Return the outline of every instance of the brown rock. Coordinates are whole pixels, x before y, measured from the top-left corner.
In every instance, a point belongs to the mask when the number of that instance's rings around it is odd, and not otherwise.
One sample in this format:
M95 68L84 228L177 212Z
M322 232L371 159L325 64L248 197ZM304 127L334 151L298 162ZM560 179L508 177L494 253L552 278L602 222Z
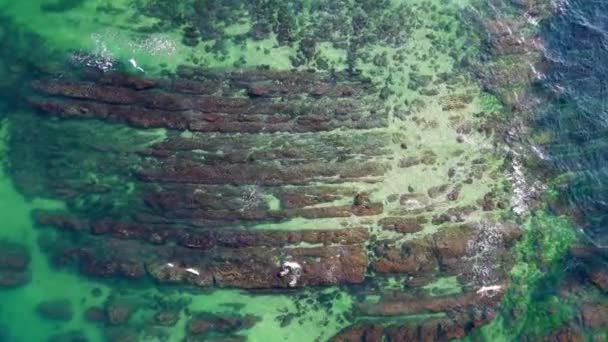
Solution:
M383 175L387 169L387 165L371 162L352 162L348 161L343 163L311 163L295 166L284 166L248 164L216 165L218 166L203 165L189 161L180 161L173 164L162 165L153 169L143 169L138 172L139 179L148 182L168 182L202 184L245 184L276 185L304 185L323 177L340 176L334 182L345 182L364 177L378 177Z
M106 317L105 313L103 309L99 307L89 307L85 312L85 318L87 321L94 322L101 322L105 321Z
M472 227L464 225L452 227L441 230L432 236L432 241L434 250L441 265L446 266L461 259L466 253L467 247L467 243L471 240L475 233Z
M143 263L133 262L124 262L119 264L119 269L120 274L128 278L141 278L145 276L146 275L146 271L144 266Z
M29 254L25 246L11 242L5 241L0 241L0 270L17 271L25 271L30 263L30 259Z
M588 274L590 280L596 287L605 292L608 292L608 271L605 267L599 266L589 271Z
M304 248L292 248L279 251L270 251L260 248L241 249L229 252L239 255L225 255L224 258L230 258L234 261L214 264L210 265L210 271L214 277L215 284L222 287L255 288L288 287L286 279L277 277L276 274L279 270L275 260L281 255L289 255L302 266L302 276L298 281L296 286L314 286L347 283L360 283L364 281L367 264L367 254L360 244L351 246L335 246ZM236 257L243 258L243 262L237 262Z
M426 342L439 341L445 341L454 339L463 338L470 327L474 327L475 326L466 320L458 321L453 321L445 319L430 319L417 324L407 324L390 326L385 330L389 341L422 341Z
M108 323L112 325L119 325L127 323L131 316L135 312L135 307L130 303L118 300L110 300L105 307L105 312Z
M446 196L446 198L450 201L455 201L458 199L460 192L462 188L462 185L458 184L460 185L455 186Z
M366 324L356 324L348 327L340 331L340 332L330 339L330 341L335 342L375 342L382 341L384 334L384 329L382 325Z
M420 216L415 218L405 217L390 217L384 218L378 221L378 223L383 229L392 230L399 232L403 234L414 233L422 230L424 227L423 225L427 222L426 218Z
M137 90L143 90L153 88L159 85L159 81L157 80L146 78L142 78L135 75L115 72L105 73L95 73L91 72L91 73L85 75L86 78L92 81L107 85L120 86L131 88Z
M399 167L404 168L406 168L421 164L421 162L420 158L411 156L410 157L406 157L400 160L399 163Z
M608 304L604 303L583 303L580 308L580 315L583 326L587 328L596 329L604 329L608 328L608 320L605 318L608 317Z
M327 244L334 244L349 245L363 243L368 239L369 235L368 230L364 228L345 228L343 229L309 230L277 231L263 231L265 230L250 231L226 230L215 234L216 243L221 246L230 247L269 246L284 246L304 242L312 244L316 244L320 243Z
M187 284L203 287L211 286L213 283L213 275L209 270L205 269L197 268L199 271L199 275L186 271L187 267L172 266L165 262L161 263L150 263L146 265L146 269L149 276L160 283Z
M94 117L108 121L125 123L135 127L163 127L175 129L188 129L193 131L254 133L283 131L304 132L328 131L338 128L369 128L385 126L386 116L371 116L360 108L364 105L349 97L357 92L354 87L348 86L335 86L334 83L306 85L301 86L300 80L293 84L270 82L259 83L249 87L250 98L209 95L193 95L198 91L207 87L202 84L193 86L193 82L184 88L179 85L170 86L171 90L179 90L183 93L176 93L157 88L150 90L142 89L138 90L124 85L109 85L101 83L55 80L33 81L32 86L38 92L54 98L31 98L30 102L44 113L65 117ZM326 101L300 101L292 103L288 101L272 101L268 96L301 91L307 92L316 97L326 97ZM343 97L338 99L332 96Z
M567 326L549 334L548 336L543 337L542 341L547 342L584 342L585 340L584 334L578 331L573 327Z
M400 246L378 246L375 251L379 258L371 264L375 271L381 273L399 273L420 274L432 271L436 265L436 261L432 253L431 246L424 241L418 240L405 242Z
M363 194L359 193L357 193L354 199L353 204L355 206L360 206L364 205L366 201L365 202L365 197Z
M448 173L448 178L453 178L455 176L456 172L454 168L449 168Z
M356 244L365 242L369 238L368 230L364 228L354 228L280 231L276 230L251 230L239 229L206 230L200 229L195 230L167 225L148 224L107 220L82 223L82 229L89 230L96 235L109 234L116 238L125 239L137 239L157 245L161 245L169 241L173 241L182 246L207 250L215 246L232 247L273 246L280 247L304 242L312 244ZM86 271L98 275L118 273L131 278L137 278L143 276L141 263L109 263L96 265L92 263ZM380 207L373 205L356 209L356 213L365 213L365 211L380 211ZM47 217L51 217L54 213L43 213ZM343 214L332 209L334 213ZM94 266L102 266L96 270ZM55 226L62 229L62 226ZM104 267L108 268L105 272Z
M414 321L400 324L395 324L387 326L383 326L370 323L359 323L346 328L341 331L329 340L331 341L350 342L368 341L370 342L383 341L422 341L427 342L444 341L463 338L472 329L474 329L491 320L493 316L490 316L479 319L461 316L453 319L431 319L423 320L418 323Z
M222 333L233 333L243 329L247 329L254 325L257 319L253 316L249 315L245 316L236 316L215 314L201 313L190 319L187 325L187 333L190 335L204 335L211 332Z
M482 209L485 211L491 211L495 209L496 207L495 199L495 195L493 192L489 192L487 193L486 193L481 201Z
M357 306L357 310L364 315L377 316L385 316L448 312L461 312L470 308L483 307L487 305L498 303L505 291L500 291L492 297L482 295L475 292L446 296L424 297L418 296L410 298L406 300L398 300L393 298L374 304L361 304Z
M164 310L166 311L160 311L154 314L154 322L159 325L168 326L174 326L177 322L179 319L179 312L175 311L170 311Z

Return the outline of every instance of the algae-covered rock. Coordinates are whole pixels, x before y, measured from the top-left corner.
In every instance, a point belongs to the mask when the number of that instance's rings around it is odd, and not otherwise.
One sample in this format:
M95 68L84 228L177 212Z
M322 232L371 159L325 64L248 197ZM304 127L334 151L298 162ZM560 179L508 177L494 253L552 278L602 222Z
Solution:
M179 319L179 311L165 310L164 311L160 311L154 314L154 323L159 325L166 326L174 326L177 322Z
M15 243L7 241L0 241L0 270L25 271L30 263L30 257L26 247L20 244Z
M22 286L28 283L31 279L30 272L28 269L30 262L30 256L25 246L9 241L3 240L5 241L0 241L0 288L14 288Z
M84 314L86 320L92 322L102 322L106 320L106 315L103 308L99 307L91 307L87 308Z
M31 280L31 276L26 272L21 272L6 270L0 270L0 288L8 288L6 289L16 288L27 284Z
M608 303L583 303L580 308L580 313L583 326L588 328L599 329L604 329L608 328L608 323L605 318L607 317L608 313Z
M212 333L231 334L251 327L259 319L254 316L250 315L243 316L202 313L196 315L188 321L186 329L188 335L208 335Z
M121 16L138 23L136 30L125 35L139 45L141 38L178 37L168 65L155 65L156 51L146 50L150 58L138 58L149 78L116 72L37 74L31 90L21 92L40 116L17 115L12 123L10 156L16 185L30 196L57 199L66 203L64 212L35 214L35 220L57 238L45 238L44 249L55 265L75 269L85 276L103 277L108 286L144 294L146 305L112 297L103 308L91 307L86 313L89 321L104 322L107 341L165 340L183 312L188 320L185 341L255 339L264 326L246 332L254 323L230 310L248 312L263 300L269 314L286 317L275 337L324 340L342 327L335 340L405 341L458 339L492 319L499 295L491 301L476 292L477 286L503 283L505 273L485 280L471 273L493 263L509 269L506 236L494 240L469 222L480 219L507 217L498 204L504 200L497 195L479 203L473 201L502 179L501 156L493 157L501 142L476 131L487 117L472 115L486 110L478 96L481 90L462 67L475 62L478 37L456 20L467 11L465 5L430 1L279 1L273 0L227 1L209 0L181 1L139 0L120 5ZM488 90L531 80L526 56L513 58L518 75L510 75L510 63L491 65L482 73ZM517 41L505 33L520 26L499 22L489 26L493 47L505 55L529 50L534 40ZM159 296L195 296L214 291L209 301L195 301L186 310L151 301L150 279L158 283ZM449 276L464 288L465 294L431 299L423 295L423 286ZM285 259L300 264L303 272L294 290L277 273ZM110 62L95 53L80 60L88 67L102 67ZM329 289L336 289L345 300L330 296L317 302L310 298ZM503 89L502 95L521 105L525 101ZM602 288L602 274L589 273L589 279ZM223 307L227 294L242 307ZM1 272L21 272L12 260ZM310 336L292 336L290 327L296 326ZM379 299L375 306L358 305L368 298ZM518 5L535 13L535 5L519 1ZM218 313L187 315L200 310L222 310ZM183 66L171 71L183 60L202 67ZM123 22L111 27L123 34ZM476 161L470 172L464 170L470 161Z
M135 304L127 300L123 300L114 298L109 300L105 305L105 311L107 322L111 325L121 325L127 323L134 312L136 311L137 307Z
M72 306L69 300L65 299L59 299L55 300L44 301L38 304L36 308L37 313L44 318L51 320L68 321L72 319L73 315L73 311Z
M428 221L423 217L422 216L418 217L409 218L403 217L389 217L381 219L378 223L383 229L387 229L396 231L405 234L410 233L414 233L422 230L424 225Z

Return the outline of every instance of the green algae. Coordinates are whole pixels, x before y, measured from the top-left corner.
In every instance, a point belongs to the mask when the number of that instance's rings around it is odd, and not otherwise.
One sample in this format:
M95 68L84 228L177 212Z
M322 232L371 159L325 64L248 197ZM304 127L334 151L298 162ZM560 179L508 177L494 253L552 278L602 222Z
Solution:
M348 68L350 63L380 86L386 86L386 102L392 120L388 131L396 137L390 147L394 154L393 168L379 188L370 194L371 200L384 201L390 194L407 192L410 187L423 194L429 189L443 184L449 168L485 157L483 174L499 173L503 168L503 157L491 144L492 138L476 132L468 135L464 143L457 143L458 136L440 99L455 92L473 98L458 114L460 123L470 118L478 125L475 115L481 112L502 113L502 108L494 97L482 92L474 81L462 78L451 85L443 85L431 90L440 73L457 72L456 62L462 57L476 52L475 43L467 46L467 39L458 39L458 30L452 29L437 42L428 26L410 32L403 48L371 43L364 53L369 55L350 61L349 51L326 42L316 45L316 62L307 61L301 68L313 67L319 69L321 60L337 70ZM227 40L219 49L223 52L220 57L203 52L216 47L213 42L200 42L195 51L179 43L181 31L177 28L150 36L124 27L136 15L139 28L158 24L157 20L133 12L128 2L113 2L114 11L99 11L105 1L90 1L72 6L65 0L67 13L47 13L39 2L13 3L6 12L14 16L27 12L29 18L22 18L18 23L43 36L55 48L67 51L84 50L93 53L106 53L129 67L127 61L132 57L150 74L160 73L159 64L165 64L164 70L172 70L178 65L197 61L201 66L224 67L268 65L278 69L289 69L298 53L296 45L276 45L282 39L273 35L259 42ZM261 316L261 322L244 333L251 341L326 339L346 325L336 318L349 311L353 300L344 289L332 288L324 291L341 293L341 298L332 304L332 316L324 310L306 307L300 319L287 325L276 317L296 314L293 295L257 295L231 290L219 290L208 293L186 293L178 292L177 296L191 298L191 311L224 312L230 311L225 303L237 303L243 306L238 312ZM570 240L554 242L551 238L559 238L542 221L529 224L518 251L522 260L527 260L539 242L550 263L558 262ZM34 263L33 272L57 284L67 283L74 287L70 298L79 314L85 308L77 301L85 297L88 304L102 299L90 299L89 293L92 286L107 288L71 274L50 270L47 265ZM512 295L513 306L524 309L526 319L516 327L520 331L537 327L543 310L556 304L553 296L542 302L533 302L531 289L522 294ZM308 220L300 218L277 224L260 224L254 228L275 229L315 229L347 225L355 227L367 219L352 217L347 219ZM480 198L503 181L504 177L500 175L493 178L484 176L472 186L464 187L457 202L459 206L475 205ZM34 231L28 213L35 208L48 208L42 203L24 201L6 181L6 197L15 199L10 209L22 220L20 231ZM541 286L546 276L537 264L522 261L518 263L513 272L514 279L519 279L518 286L535 289ZM399 158L417 155L426 150L434 151L437 163L403 168L398 167ZM458 293L460 287L455 278L443 278L425 288L432 293ZM12 306L32 308L45 292L44 284L32 285L27 300L15 300ZM33 321L27 313L21 315L25 322L43 327L29 340L37 340L51 331L49 322ZM223 32L230 36L240 36L249 30L251 22L241 22L224 28ZM176 341L183 338L186 318L182 316L169 338ZM421 237L445 228L428 224L422 232L403 237L399 241ZM438 198L432 202L433 213L448 209L453 204ZM436 18L421 9L414 13L427 25L436 24ZM32 251L39 253L33 260L45 259L36 244L36 235L25 238ZM504 318L500 318L483 331L482 336L499 339L494 330ZM560 307L558 318L548 327L541 324L542 330L559 325L570 311ZM164 50L149 51L147 38L157 43L171 42ZM69 327L88 327L92 338L98 337L98 331L76 319ZM483 214L475 213L468 219L477 220L503 214L499 211ZM98 182L117 183L118 179L103 179L101 175L91 173L86 176ZM449 45L463 54L455 57L452 51L435 51L435 47ZM279 208L275 197L265 194L269 209ZM402 289L397 278L388 280L387 288ZM416 101L423 104L419 110L403 113ZM376 186L352 183L358 190L367 191ZM437 91L436 95L428 96L421 93L421 89ZM398 205L387 205L387 213L398 211ZM160 291L153 289L134 293L139 296ZM434 1L434 6L463 6ZM76 23L75 27L68 28L63 24L66 20ZM14 313L10 311L2 321L11 321ZM353 199L345 198L332 204L349 203ZM411 0L410 4L425 6L426 2ZM396 238L392 233L382 232L384 238ZM504 330L501 337L507 340L511 333ZM534 235L537 228L548 235ZM50 290L55 297L61 294L58 290ZM127 187L126 194L132 193L133 187ZM11 238L22 240L15 232ZM436 53L436 58L423 58ZM405 153L402 148L404 144L409 147ZM432 82L423 80L430 75ZM572 232L563 227L563 233ZM534 229L529 225L542 225Z
M472 336L471 340L509 341L522 339L539 340L549 338L563 338L550 334L570 329L588 340L602 340L602 335L595 335L578 325L580 304L589 301L595 303L605 302L593 287L585 285L577 273L577 259L567 253L573 244L584 243L576 226L577 216L563 207L564 191L575 177L572 173L557 174L552 170L548 170L544 156L539 157L524 155L523 162L526 177L543 182L546 186L531 212L520 219L523 229L523 237L514 250L515 265L511 272L511 286L501 303L497 318ZM486 61L475 67L479 70L491 70L504 76L486 80L489 89L494 95L488 98L488 107L495 107L498 121L513 120L518 121L511 127L527 131L517 138L522 145L535 147L555 142L552 131L540 131L525 126L537 119L545 104L526 103L527 96L538 96L536 81L523 70L532 68L536 75L535 66L542 65L542 53L533 49L524 53L518 52L512 54L499 52L486 57ZM499 22L519 21L518 32L522 40L539 39L540 26L535 22L521 20L520 8L503 3L500 11L487 6L489 2L481 1L479 9L484 15ZM536 1L530 4L535 8L535 16L541 20L554 15L555 3L550 1ZM568 105L567 101L559 101L558 108L547 112L553 117L563 107ZM576 289L567 289L571 281L581 282ZM572 114L580 115L580 108Z
M343 327L345 320L341 317L351 309L352 297L339 288L329 288L318 291L314 290L301 292L297 295L288 294L257 295L235 290L218 290L205 292L149 288L139 289L133 286L124 287L119 284L105 283L81 277L67 270L58 270L51 267L39 243L41 237L46 236L48 232L35 229L31 217L32 211L38 209L55 210L64 208L63 203L42 199L25 200L15 189L6 174L2 173L0 179L0 210L3 214L3 228L0 232L0 239L6 239L25 244L31 254L32 281L20 289L0 291L0 321L10 325L9 334L11 341L43 341L53 334L75 330L83 332L91 342L104 340L98 326L86 321L84 313L90 306L101 306L116 289L120 289L121 296L133 295L137 298L161 296L169 300L181 300L188 303L190 312L233 313L232 303L238 304L238 314L253 314L261 321L245 333L250 341L327 339ZM68 322L59 324L39 317L35 313L38 303L55 298L68 299L74 312L74 318ZM0 159L6 164L7 143L10 123L5 119L0 124ZM182 314L176 326L168 332L168 341L183 341L187 317ZM144 309L132 318L133 324L144 324L147 317ZM298 304L298 297L311 298L310 304ZM101 289L102 296L92 295L94 289ZM333 298L329 304L323 297Z
M446 277L440 278L435 281L424 286L422 288L427 291L433 296L447 295L456 294L462 293L462 287L456 276Z
M264 196L264 199L270 211L271 210L277 210L281 209L281 207L280 200L276 197L270 194L268 194Z
M69 323L61 325L61 329L86 329L88 337L95 340L101 340L101 335L92 325L84 321L82 313L87 305L103 302L103 298L92 298L91 291L95 288L102 288L106 294L108 289L102 285L86 281L74 274L58 272L49 266L46 256L39 248L38 241L43 233L33 229L34 224L31 219L31 211L35 209L63 209L63 204L55 201L40 199L26 201L15 189L6 174L3 171L0 175L0 212L2 212L2 230L0 230L0 239L6 239L26 245L31 255L31 281L27 286L12 290L0 290L0 300L3 304L0 308L0 321L5 324L10 323L9 332L12 341L43 341L54 333L59 332L56 323L47 321L35 314L36 305L41 301L57 298L63 298L68 299L77 315ZM1 122L0 129L0 159L6 167L6 148L5 143L9 130L9 123L6 119Z
M295 296L288 294L252 294L236 290L218 290L207 292L196 292L166 289L157 289L152 288L140 290L126 289L120 295L127 298L131 295L135 298L161 296L169 302L178 300L187 303L186 309L190 312L220 314L254 315L258 321L253 327L239 334L247 337L247 341L299 340L303 338L309 340L319 339L324 340L336 333L342 327L338 321L343 320L343 315L348 312L352 303L352 298L336 288L328 288L314 293L306 291ZM168 335L168 341L183 341L188 317L181 313L180 318L174 327L165 331ZM150 314L144 309L131 319L131 325L145 324ZM336 298L330 303L322 303L322 297ZM298 297L311 300L298 300Z
M413 80L423 75L437 82L440 74L454 72L454 64L464 56L474 54L470 43L471 35L463 34L463 26L455 15L466 4L417 1L405 3L396 1L376 6L365 5L374 10L378 7L384 10L373 15L384 16L393 11L396 15L415 14L403 28L403 32L395 33L404 40L401 45L391 44L386 36L379 41L368 41L354 60L354 67L364 75L372 78L375 84L387 87L390 96L385 101L393 121L388 130L396 132L416 132L423 126L424 135L412 135L392 146L396 156L404 155L399 146L403 144L411 146L407 154L418 154L425 150L432 150L438 155L439 163L458 162L452 156L464 150L468 152L460 160L475 160L483 156L499 161L501 156L491 157L492 150L486 137L474 134L467 138L462 147L454 143L458 138L436 99L451 94L446 87L439 86L438 95L433 97L421 96L416 89L408 89ZM150 53L150 63L141 55L142 51L128 52L123 47L111 45L121 43L126 36L136 36L142 32L133 32L124 25L117 24L136 16L143 24L151 21L168 22L172 20L182 22L191 16L185 6L176 6L157 11L145 11L140 9L161 6L158 2L141 2L133 8L130 3L113 3L112 7L121 10L109 11L101 10L103 3L91 1L61 15L79 17L79 38L69 36L69 42L55 41L67 37L65 32L40 31L36 19L41 10L33 4L26 5L14 4L7 8L7 12L14 14L28 11L29 22L18 22L50 40L52 46L86 50L95 54L97 47L86 46L92 43L101 45L103 49L124 63L129 58L134 58L146 69L155 74L155 65L165 64L169 70L176 66L197 59L201 65L219 68L228 67L244 57L248 59L242 66L268 65L277 69L289 69L297 53L295 44L277 44L277 37L271 36L261 41L247 40L235 42L235 37L244 35L250 22L245 21L225 26L218 22L223 36L232 37L224 40L224 51L219 55L206 52L209 42L203 42L195 50L179 45L168 55ZM370 195L373 200L383 200L395 190L403 192L415 185L415 190L424 193L427 189L441 185L449 166L417 166L404 171L395 166L382 186ZM333 43L320 40L316 54L329 61L334 61L333 67L338 70L349 67L347 50ZM494 181L485 179L473 186L465 186L460 195L459 204L463 206L474 204L484 193L488 192ZM423 109L409 116L423 118L424 122L397 117L403 102L424 102ZM459 82L459 92L472 93L473 98L484 95L473 85ZM475 100L460 114L465 117L478 112L482 104ZM307 4L303 13L298 13L298 23L306 22L313 7ZM270 227L279 229L300 225L300 219L292 222ZM353 32L344 31L344 39L353 39ZM102 27L109 33L99 34L93 27ZM44 14L45 20L61 20L58 16L49 18ZM173 42L178 31L177 27L171 34ZM259 51L270 51L272 59L268 59L266 54ZM363 192L367 190L365 185L357 184ZM328 220L327 225L334 225L335 220ZM382 56L382 62L371 56ZM106 34L107 41L99 41ZM438 207L448 207L446 202ZM440 48L449 44L450 49ZM433 232L432 226L425 233ZM87 42L92 39L98 42ZM63 29L61 24L57 29Z
M212 25L218 26L216 36L227 37L220 40L221 46L215 46L218 42L211 39L204 40L195 50L180 43L181 29L172 26L174 21L183 25L195 15L190 8L190 0L164 9L161 1L114 1L111 6L101 0L83 2L79 5L49 13L43 8L50 4L46 0L6 3L3 11L15 19L16 23L41 36L54 48L66 51L77 51L82 50L112 57L126 65L131 57L153 73L159 73L158 65L163 64L171 71L178 65L194 61L206 66L223 67L232 67L240 61L245 60L241 66L271 65L279 69L289 69L298 53L296 44L307 31L299 29L293 44L280 44L281 39L273 34L262 40L254 41L246 36L252 25L243 9L231 8L238 23L227 24L219 16ZM383 3L364 5L373 12L367 14L378 18L395 27L375 27L371 19L363 31L371 30L371 34L387 42L379 43L367 41L374 54L386 52L389 60L396 55L394 47L386 50L391 38L401 36L412 24L403 25L397 16L412 15L409 8L418 7L416 21L434 26L438 21L447 25L444 29L450 35L437 36L446 43L456 39L459 30L449 28L456 25L450 16L434 17L426 8L432 3L423 1L409 1L405 12L401 1ZM337 69L342 69L347 63L347 50L325 41L321 38L315 55ZM420 62L411 58L423 51L429 51L436 41L429 39L429 30L415 30L412 35L407 37L407 50L415 53L405 62ZM315 6L323 7L311 1L298 10L287 5L288 17L297 17L297 25L303 26L307 22L313 22ZM440 72L448 70L450 57L447 52L438 58L436 64L402 63L417 68L421 72ZM341 22L335 29L344 30L342 38L347 39L356 32L340 28ZM364 62L356 67L363 70L372 68L378 72L378 67ZM454 6L436 0L432 6ZM463 41L454 46L457 51L465 46ZM344 9L356 8L353 4L344 3ZM64 26L65 21L71 22L74 26ZM209 54L208 50L218 51L218 54ZM387 67L384 76L391 72ZM348 13L340 14L349 19ZM383 29L391 33L379 33ZM271 9L272 5L266 4L267 9Z
M565 258L570 247L577 239L574 228L567 218L554 216L540 211L529 216L524 226L524 235L514 249L516 261L511 273L512 285L502 301L498 317L490 324L481 328L476 334L485 340L500 341L509 341L520 336L539 337L562 326L572 318L574 313L573 303L564 300L555 294L555 287L564 275Z

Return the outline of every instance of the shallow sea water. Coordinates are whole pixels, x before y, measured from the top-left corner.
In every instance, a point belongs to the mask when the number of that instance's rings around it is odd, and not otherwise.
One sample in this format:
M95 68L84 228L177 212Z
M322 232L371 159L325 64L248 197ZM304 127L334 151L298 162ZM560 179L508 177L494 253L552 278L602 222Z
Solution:
M359 305L404 296L455 296L499 283L510 284L499 305L459 307L452 311L494 316L479 329L466 325L461 340L504 341L555 339L556 332L569 329L592 341L608 339L608 280L593 282L591 274L607 275L605 182L606 80L605 67L608 7L599 1L538 1L559 9L539 22L520 28L523 35L535 30L544 42L543 76L526 86L544 101L527 112L527 130L516 139L530 153L521 174L513 172L513 147L503 141L501 129L486 135L479 125L489 116L508 127L509 116L525 115L505 106L471 67L487 61L482 19L494 11L511 11L514 1L444 1L440 0L338 1L254 1L269 12L288 11L300 37L280 45L281 36L273 33L261 40L252 40L248 1L219 1L107 0L0 1L0 221L0 240L21 245L29 254L28 281L19 287L0 287L0 342L57 341L274 341L327 341L349 326L371 324L387 327L457 317L441 311L370 315L359 312ZM366 201L383 204L382 217L414 212L429 216L422 229L409 235L381 229L376 220L352 214L335 217L296 217L248 222L230 217L228 228L284 231L366 226L373 237L364 243L367 256L375 259L378 240L399 246L440 233L452 224L505 221L517 225L522 237L497 259L491 252L499 245L488 228L481 245L465 244L465 249L477 248L474 281L466 282L462 273L437 272L424 286L414 284L420 274L380 273L370 267L364 271L365 280L357 284L327 284L296 289L274 288L247 290L232 286L205 287L159 284L148 277L135 280L120 276L98 277L83 275L79 268L55 257L56 248L83 246L110 255L122 245L103 244L78 231L61 231L35 222L36 211L71 211L86 220L138 219L131 207L146 188L111 166L131 166L123 160L168 137L217 139L222 133L203 133L159 127L145 128L123 121L54 117L34 108L32 82L49 76L61 81L90 68L104 74L121 71L141 77L168 78L182 65L194 65L218 71L264 68L341 72L354 66L358 75L368 76L381 95L374 114L387 116L387 127L368 128L362 136L371 146L360 155L379 153L359 163L383 161L391 166L380 181L353 178L341 184L366 195ZM277 150L295 153L316 141L314 152L358 134L344 119L344 126L325 132L302 133L303 148L248 139L249 133L235 134L233 139L263 158L267 148L276 159ZM236 331L188 334L188 322L196 312L256 317L252 325ZM370 13L369 36L354 41L357 31L329 24L353 19L350 7L371 11L390 12L402 5L415 20L404 17L386 19L386 28ZM92 307L103 307L118 297L139 307L125 325L87 319L84 313ZM249 182L242 200L275 212L286 206L262 179ZM51 320L37 312L40 302L67 299L72 314L69 320ZM169 327L149 324L151 314L163 306L179 305L177 322ZM301 160L335 165L349 158L351 144L343 143L335 156L306 156ZM515 215L512 195L518 187L535 194L521 215ZM353 195L346 191L310 208L352 205ZM478 207L446 224L433 222L448 209ZM445 200L443 184L451 181L454 168L460 185L456 199ZM185 44L184 27L197 26L202 37L195 47ZM194 151L194 161L222 160L224 151ZM310 58L300 42L325 31ZM580 323L584 303L597 305L593 323ZM591 257L576 257L572 245L596 246ZM166 218L152 224L181 224L187 220L168 210ZM403 167L410 156L431 156L431 161ZM336 186L332 175L310 182L315 186ZM490 210L482 200L487 193L498 194ZM55 170L65 168L66 183L56 182ZM144 163L138 155L129 171L135 174ZM198 17L208 11L228 23ZM261 131L262 138L293 134ZM360 46L353 63L350 52L356 41ZM430 75L433 82L417 81L415 75ZM320 247L302 242L287 248ZM430 340L448 340L446 335L433 335ZM249 156L243 167L258 162ZM515 177L530 179L530 183L513 181ZM250 210L247 206L226 215ZM533 182L545 183L536 189Z

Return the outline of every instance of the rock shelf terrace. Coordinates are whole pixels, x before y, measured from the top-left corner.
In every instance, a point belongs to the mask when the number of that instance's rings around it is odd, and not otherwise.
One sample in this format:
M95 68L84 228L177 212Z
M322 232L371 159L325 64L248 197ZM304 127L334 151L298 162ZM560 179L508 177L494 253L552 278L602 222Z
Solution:
M464 336L464 327L475 327L491 318L500 294L490 300L474 291L488 280L506 287L505 274L509 260L507 251L520 234L517 228L495 220L494 211L504 208L502 197L490 188L486 194L474 191L491 173L468 155L455 165L449 161L455 157L429 147L417 155L409 150L386 110L380 109L380 91L368 80L356 74L266 70L216 71L182 66L172 78L148 79L126 74L89 72L72 78L49 76L33 82L29 103L50 119L43 121L37 135L14 135L15 147L26 138L37 152L16 160L16 167L28 165L32 173L15 174L18 187L26 194L56 198L66 201L66 211L38 211L33 215L40 226L56 228L59 238L45 247L56 267L73 267L86 276L150 281L207 288L278 289L288 287L287 281L276 276L281 260L291 259L303 265L303 275L296 287L360 284L365 289L363 297L380 294L384 299L375 305L360 304L353 313L360 317L433 314L445 317L415 328L419 335L436 323L448 330L436 329L437 338ZM422 289L428 284L455 275L463 293L437 298ZM402 298L388 305L389 292L382 290L388 278L395 278L423 297ZM415 332L376 329L375 325L356 325L335 336L338 341L374 331L379 334L411 334ZM427 188L404 186L403 179L410 172L444 174ZM451 128L455 137L479 134L454 123ZM479 256L479 247L487 242L493 245L492 254ZM467 103L445 107L447 111L465 110ZM495 236L487 238L488 226L497 227ZM490 262L501 266L482 270ZM440 129L420 123L426 129Z

